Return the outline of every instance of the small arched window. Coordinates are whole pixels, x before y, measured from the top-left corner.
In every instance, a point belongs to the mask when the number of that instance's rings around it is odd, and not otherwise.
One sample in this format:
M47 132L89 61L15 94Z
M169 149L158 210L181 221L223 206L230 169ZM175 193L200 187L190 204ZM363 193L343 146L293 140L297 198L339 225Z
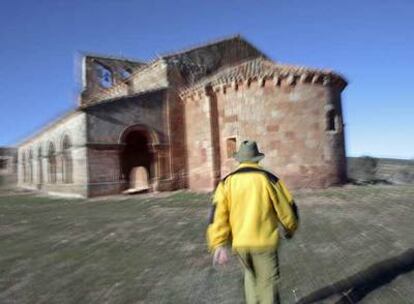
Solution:
M49 183L54 184L56 183L56 152L53 143L50 143L49 145L48 156L48 177Z
M337 131L337 115L335 110L333 109L332 109L328 111L326 115L326 130L329 131Z
M73 181L73 168L71 150L71 144L69 136L65 135L62 145L63 156L62 158L63 178L63 182L66 183L72 183Z
M227 158L233 158L235 151L236 153L237 146L236 137L229 137L231 138L227 138L226 141Z

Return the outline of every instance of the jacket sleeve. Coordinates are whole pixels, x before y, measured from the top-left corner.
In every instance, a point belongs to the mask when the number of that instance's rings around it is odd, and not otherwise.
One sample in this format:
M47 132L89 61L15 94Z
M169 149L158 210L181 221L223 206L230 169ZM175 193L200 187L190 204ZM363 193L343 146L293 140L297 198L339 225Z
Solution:
M298 216L297 209L291 194L287 189L283 182L279 180L277 183L271 183L270 188L270 193L274 208L282 225L288 234L291 235L295 232L298 226Z
M215 192L213 197L212 210L210 214L210 222L207 231L207 238L209 250L213 251L217 248L224 245L228 242L230 234L229 213L227 195L226 197L225 188L223 182L220 182Z
M290 193L283 182L284 181L279 180L279 184L282 194L285 196L292 208L292 210L295 216L297 221L299 222L299 211L295 202Z

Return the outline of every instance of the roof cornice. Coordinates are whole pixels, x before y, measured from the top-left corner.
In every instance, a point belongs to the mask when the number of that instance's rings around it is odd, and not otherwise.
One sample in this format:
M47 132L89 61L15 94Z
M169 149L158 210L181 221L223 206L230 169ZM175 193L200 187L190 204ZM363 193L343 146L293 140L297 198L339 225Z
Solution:
M181 98L202 94L208 86L214 88L218 87L235 86L240 83L245 83L249 84L252 80L258 80L264 84L264 81L272 80L275 85L280 85L283 80L290 85L298 83L303 83L320 84L326 86L337 86L341 91L346 87L347 82L343 76L330 70L309 68L307 67L276 63L264 58L260 58L250 59L236 65L230 67L226 67L218 71L212 75L199 81L199 82L189 87L183 88L180 93Z

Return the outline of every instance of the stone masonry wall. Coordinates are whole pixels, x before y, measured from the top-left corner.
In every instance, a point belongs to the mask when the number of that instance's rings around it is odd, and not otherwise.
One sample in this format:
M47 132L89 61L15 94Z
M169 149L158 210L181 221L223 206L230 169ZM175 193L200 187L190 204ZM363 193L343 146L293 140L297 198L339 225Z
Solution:
M204 185L212 188L214 184L214 166L218 162L221 169L220 177L224 177L238 165L227 153L227 139L236 138L238 148L243 139L256 140L266 156L262 163L267 168L285 180L288 186L296 188L305 187L324 187L343 182L345 178L345 150L343 136L342 111L340 105L340 94L336 88L319 84L289 84L284 81L277 85L272 81L254 81L231 86L213 88L214 94L209 97L203 94L186 99L187 138L190 176L189 180L190 188L194 190L205 189ZM327 131L327 111L336 110L335 131ZM217 107L218 119L215 124L210 114L214 112L214 103ZM214 159L214 148L219 146L220 156ZM219 143L214 142L215 129L218 133Z
M204 96L196 99L189 99L185 101L185 125L186 131L188 175L188 185L191 190L195 190L208 191L214 188L214 180L213 171L214 167L213 162L213 154L211 130L211 116L210 99L208 96Z
M222 176L233 170L236 164L234 160L226 155L226 139L230 137L237 137L237 148L243 139L255 139L266 156L262 163L265 167L274 172L286 181L290 187L322 187L338 183L343 180L343 171L345 167L345 161L340 101L334 88L317 84L288 84L283 82L276 86L272 80L261 83L253 80L250 84L242 84L217 91L220 133L221 160ZM338 114L336 131L326 131L326 119L327 111L335 107Z
M87 109L88 119L88 144L118 144L122 133L128 127L135 124L140 124L148 126L165 136L166 125L165 120L165 91L161 90L156 92L144 93L140 95L126 98L112 102L98 104Z
M89 196L93 196L113 194L119 193L124 185L123 179L120 175L120 155L122 148L121 137L125 130L130 127L136 125L141 125L149 130L157 133L162 145L168 145L168 136L166 106L166 90L155 91L157 92L145 93L138 96L125 98L117 101L106 103L98 104L86 110L88 115L87 123L88 129L88 156L89 192ZM172 177L164 177L168 180ZM167 149L166 154L170 153Z
M1 164L0 169L0 188L4 188L15 187L17 183L17 148L11 147L0 147L0 160Z
M103 195L117 194L122 191L124 185L120 177L120 162L119 147L112 147L106 146L102 147L96 146L89 146L87 151L88 155L88 173L89 177L88 192L88 197L93 197Z
M174 187L172 188L179 189L186 188L187 184L187 170L188 172L187 163L186 136L187 131L185 127L184 105L178 95L175 89L168 89L168 113L171 154L171 168Z
M41 190L50 193L64 193L83 196L87 196L87 184L88 180L87 171L87 150L85 146L86 142L86 115L82 112L73 112L55 123L37 135L20 145L18 149L18 185L22 187ZM73 165L73 182L69 183L64 183L62 173L62 149L63 139L67 135L71 143L70 151ZM49 177L48 151L52 143L56 152L56 183L51 183ZM23 176L23 154L29 155L31 150L32 156L32 181L24 181ZM41 164L38 163L40 158ZM41 153L39 158L39 150Z
M159 89L168 87L167 68L167 64L164 61L160 60L155 62L136 74L131 77L130 84L130 93L137 93L145 91Z
M101 100L127 95L129 90L128 85L124 82L128 75L134 71L139 70L146 65L140 62L123 59L90 55L86 55L83 59L82 70L83 76L83 90L80 97L80 105L82 106L94 103ZM103 87L100 81L103 77L97 69L99 66L107 70L110 75L110 79L107 79L108 86ZM111 84L109 80L113 82Z

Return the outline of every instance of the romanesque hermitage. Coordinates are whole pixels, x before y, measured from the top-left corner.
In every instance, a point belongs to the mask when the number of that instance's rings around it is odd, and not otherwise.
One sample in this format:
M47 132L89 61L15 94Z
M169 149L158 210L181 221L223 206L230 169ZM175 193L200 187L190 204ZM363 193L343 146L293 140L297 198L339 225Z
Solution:
M89 197L114 194L137 190L162 191L187 188L196 191L211 191L220 179L232 170L236 164L232 157L240 142L245 139L256 140L266 156L262 163L265 167L284 179L289 187L325 187L344 182L346 173L344 134L341 103L341 93L347 84L343 77L331 71L294 66L275 62L242 37L236 36L163 56L151 62L142 62L106 56L84 55L82 67L83 87L76 110L68 113L18 145L18 183L21 187L37 189L49 193L61 193Z

